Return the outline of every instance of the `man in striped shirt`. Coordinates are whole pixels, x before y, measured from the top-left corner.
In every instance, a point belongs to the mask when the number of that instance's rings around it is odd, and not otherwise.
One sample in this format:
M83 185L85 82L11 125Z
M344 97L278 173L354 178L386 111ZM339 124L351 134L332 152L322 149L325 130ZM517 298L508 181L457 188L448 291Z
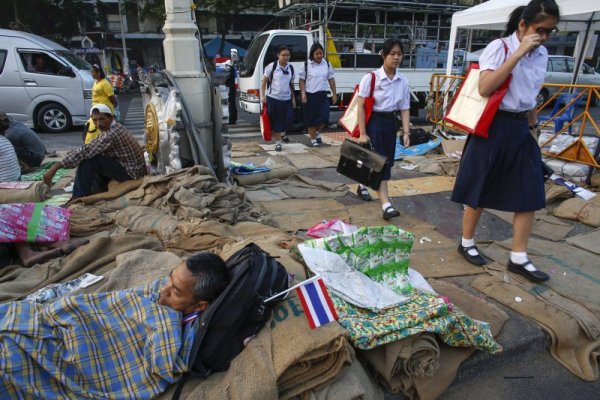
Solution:
M16 153L12 144L4 135L10 124L9 119L2 119L0 122L0 182L6 182L19 181L21 172Z
M108 183L111 179L121 182L139 178L147 174L142 147L125 127L113 120L113 114L109 107L103 104L97 104L92 107L90 114L94 123L101 133L96 139L78 149L72 151L59 163L54 164L44 176L44 182L50 187L53 175L61 168L71 168L78 167L73 188L73 198L77 198L107 191Z

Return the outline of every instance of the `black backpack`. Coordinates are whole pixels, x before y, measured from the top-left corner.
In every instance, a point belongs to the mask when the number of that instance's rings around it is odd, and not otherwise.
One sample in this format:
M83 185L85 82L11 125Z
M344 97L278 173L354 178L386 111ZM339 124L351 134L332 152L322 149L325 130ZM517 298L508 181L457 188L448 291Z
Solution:
M277 301L283 299L286 295L265 303L264 300L288 288L288 274L284 267L276 260L253 242L233 254L226 262L231 277L231 281L220 296L208 306L201 316L199 322L200 326L194 340L189 362L190 370L181 379L172 399L178 399L186 379L188 375L205 378L213 373L228 370L231 361L244 349L244 340L258 333L268 320Z
M421 128L413 128L409 130L410 146L418 145L429 142L430 140L434 140L435 136L425 130Z
M272 69L269 75L269 77L267 81L267 89L271 89L270 88L273 78L275 70L277 67L278 63L277 59L276 61L274 61L272 65ZM289 63L288 65L289 65L291 72L292 78L290 81L290 87L292 91L292 96L294 92L293 88L295 75L293 64Z

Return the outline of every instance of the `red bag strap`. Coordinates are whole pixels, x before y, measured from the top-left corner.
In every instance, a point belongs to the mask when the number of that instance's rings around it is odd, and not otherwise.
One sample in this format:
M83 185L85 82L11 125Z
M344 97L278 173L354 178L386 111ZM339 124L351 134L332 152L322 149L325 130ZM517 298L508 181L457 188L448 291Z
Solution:
M370 72L371 78L370 89L370 93L369 97L372 98L373 98L375 85L375 76L374 72Z

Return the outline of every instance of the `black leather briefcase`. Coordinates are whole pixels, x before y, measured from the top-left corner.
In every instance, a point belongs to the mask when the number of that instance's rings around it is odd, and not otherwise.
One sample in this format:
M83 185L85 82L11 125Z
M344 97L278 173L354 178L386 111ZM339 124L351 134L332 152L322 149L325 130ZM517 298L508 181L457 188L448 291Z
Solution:
M387 161L386 157L379 154L373 150L370 144L361 144L346 138L341 147L340 158L337 168L337 172L362 184L370 187L375 190L378 190L382 179L383 169Z

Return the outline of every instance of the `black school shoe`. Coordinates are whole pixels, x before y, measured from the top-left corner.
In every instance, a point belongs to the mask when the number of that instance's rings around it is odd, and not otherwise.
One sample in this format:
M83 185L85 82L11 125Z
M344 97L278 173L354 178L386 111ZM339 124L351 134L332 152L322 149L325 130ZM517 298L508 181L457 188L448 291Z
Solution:
M393 208L395 207L392 206L388 206L383 212L383 219L387 220L392 218L397 217L400 215L400 212Z
M290 140L285 133L283 136L282 134L282 141L286 143L289 143L290 141Z
M510 272L521 274L529 279L534 282L543 282L549 280L550 276L540 270L530 271L525 268L528 264L534 265L529 261L523 264L519 264L512 262L510 259L507 268Z
M461 245L463 244L459 244L458 248L458 252L470 263L476 266L482 266L487 264L487 262L481 254L478 249L476 245L465 247ZM472 249L474 249L479 253L476 255L472 255L467 252Z

